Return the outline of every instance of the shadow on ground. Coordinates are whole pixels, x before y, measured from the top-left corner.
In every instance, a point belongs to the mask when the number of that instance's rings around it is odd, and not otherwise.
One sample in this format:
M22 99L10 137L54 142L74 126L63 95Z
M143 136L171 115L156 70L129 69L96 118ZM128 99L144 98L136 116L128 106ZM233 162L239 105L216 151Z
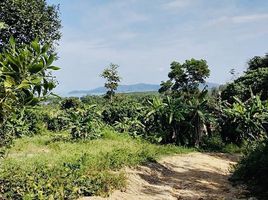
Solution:
M150 163L144 166L148 169L142 171L137 175L149 184L143 188L141 192L147 194L152 195L162 194L171 190L173 196L179 199L242 199L246 197L247 193L243 188L234 188L228 180L230 174L228 168L228 164L234 164L239 158L239 156L219 153L208 153L203 155L194 163L195 155L191 158L187 157L182 157L179 162L174 159L165 160L160 163ZM168 188L166 190L162 188Z

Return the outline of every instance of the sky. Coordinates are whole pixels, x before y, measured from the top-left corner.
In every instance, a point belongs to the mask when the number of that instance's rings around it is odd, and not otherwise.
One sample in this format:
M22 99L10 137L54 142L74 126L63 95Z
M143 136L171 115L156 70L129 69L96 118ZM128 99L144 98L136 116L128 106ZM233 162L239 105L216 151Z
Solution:
M268 0L262 0L132 0L47 0L48 4L60 4L62 27L62 37L57 50L60 58L54 63L62 69L55 74L59 83L56 90L59 93L66 93L73 90L91 89L104 85L104 80L98 75L111 63L118 64L120 76L122 77L122 84L146 83L157 84L167 79L171 61L177 61L182 63L187 59L206 59L212 74L206 81L222 84L231 80L230 70L234 68L237 74L242 74L246 69L246 62L255 55L263 56L268 50Z

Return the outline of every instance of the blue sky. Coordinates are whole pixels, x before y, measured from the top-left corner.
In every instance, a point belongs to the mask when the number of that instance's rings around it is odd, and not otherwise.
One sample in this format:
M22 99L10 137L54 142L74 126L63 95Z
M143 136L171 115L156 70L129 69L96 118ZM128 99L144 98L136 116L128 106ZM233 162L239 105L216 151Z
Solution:
M208 81L218 83L224 83L230 80L229 69L234 68L241 74L246 68L246 61L256 55L263 55L268 52L268 0L262 0L132 0L48 0L48 4L60 4L61 16L63 27L62 31L63 35L58 50L60 58L56 64L62 68L56 75L59 82L57 92L62 93L77 89L88 89L102 86L104 82L99 76L102 70L112 62L120 66L119 70L124 84L130 84L142 82L159 84L162 80L166 80L170 62L175 60L181 62L189 58L206 59L211 70L211 75Z

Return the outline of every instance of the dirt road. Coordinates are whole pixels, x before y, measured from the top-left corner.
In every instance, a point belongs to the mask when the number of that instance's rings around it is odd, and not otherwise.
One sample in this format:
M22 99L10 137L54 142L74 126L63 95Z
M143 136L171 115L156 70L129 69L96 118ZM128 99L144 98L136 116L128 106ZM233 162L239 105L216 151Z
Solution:
M233 187L228 180L231 165L235 164L238 158L237 156L232 156L227 154L191 153L189 154L172 156L163 158L158 163L151 163L145 166L140 166L134 169L125 169L128 177L128 185L125 191L115 191L109 198L93 197L84 198L84 200L101 200L105 199L114 200L216 200L220 200L227 199L225 200L245 199L246 191L241 188Z

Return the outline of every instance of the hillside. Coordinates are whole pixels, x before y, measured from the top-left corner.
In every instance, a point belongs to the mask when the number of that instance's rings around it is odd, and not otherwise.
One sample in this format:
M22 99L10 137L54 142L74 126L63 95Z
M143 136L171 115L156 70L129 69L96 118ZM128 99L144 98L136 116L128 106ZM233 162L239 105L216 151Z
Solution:
M120 93L140 92L157 91L160 87L160 85L155 84L151 84L139 83L138 84L124 85L120 85L118 88L117 92ZM104 87L99 87L89 90L74 90L68 93L70 95L78 96L89 95L98 95L103 94L106 92L106 88ZM206 84L208 85L208 89L210 89L214 87L218 87L219 85L219 84L207 82ZM205 86L200 86L203 87Z

